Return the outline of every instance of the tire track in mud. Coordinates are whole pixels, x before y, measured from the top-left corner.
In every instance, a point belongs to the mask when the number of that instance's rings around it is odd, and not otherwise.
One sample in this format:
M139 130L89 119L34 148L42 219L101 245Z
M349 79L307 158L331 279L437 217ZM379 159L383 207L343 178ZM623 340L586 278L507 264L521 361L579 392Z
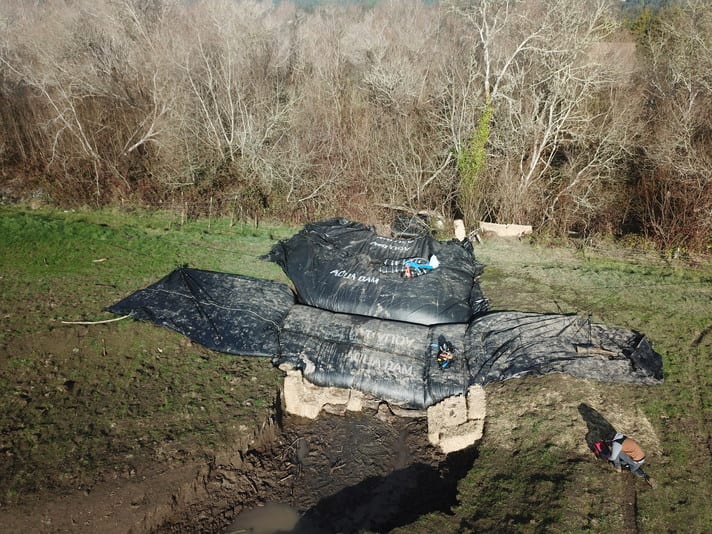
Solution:
M637 521L638 517L637 504L637 491L635 485L635 480L627 473L622 473L620 483L620 491L622 495L623 529L628 534L639 534L638 525Z
M695 353L691 353L687 360L686 371L687 369L688 378L693 385L693 401L695 405L695 413L699 413L704 414L704 401L702 397L703 393L709 386L701 382L700 377L705 376L705 369L703 363L703 354L712 352L712 341L709 340L712 333L712 323L703 328L691 343L691 347L699 353L699 357L695 357ZM712 466L712 425L703 418L701 432L699 438L707 455L705 465Z

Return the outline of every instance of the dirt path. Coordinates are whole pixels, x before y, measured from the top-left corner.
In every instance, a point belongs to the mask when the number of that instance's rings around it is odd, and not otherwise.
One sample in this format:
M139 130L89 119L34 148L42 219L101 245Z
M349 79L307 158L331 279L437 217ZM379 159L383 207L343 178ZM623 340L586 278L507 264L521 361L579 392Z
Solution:
M89 491L79 491L69 494L52 496L48 495L38 496L20 506L16 506L0 511L0 522L3 532L62 533L107 533L146 532L159 525L185 500L194 500L207 495L202 489L200 483L208 474L207 467L196 462L184 465L164 466L152 473L144 469L132 480L120 479L100 482Z

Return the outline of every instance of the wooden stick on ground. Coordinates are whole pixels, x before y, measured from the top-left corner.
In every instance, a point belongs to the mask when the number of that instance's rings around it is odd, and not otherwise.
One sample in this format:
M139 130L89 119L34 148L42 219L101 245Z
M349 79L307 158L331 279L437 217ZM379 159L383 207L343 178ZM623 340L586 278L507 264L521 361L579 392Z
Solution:
M110 319L97 321L61 321L61 324L76 325L88 325L101 324L119 321L132 316L129 314L127 315L121 316L117 318Z

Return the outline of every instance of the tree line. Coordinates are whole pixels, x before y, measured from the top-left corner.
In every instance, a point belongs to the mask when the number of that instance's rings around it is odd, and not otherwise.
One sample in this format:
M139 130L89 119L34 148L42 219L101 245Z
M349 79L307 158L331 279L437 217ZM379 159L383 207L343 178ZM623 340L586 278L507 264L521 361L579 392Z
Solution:
M516 0L442 1L382 0L377 2L316 4L304 10L293 3L249 0L50 0L32 3L0 1L0 177L4 190L41 192L60 204L172 206L179 200L199 210L232 210L249 217L268 216L296 222L337 214L371 222L391 216L393 209L434 211L448 217L463 217L471 227L479 220L529 224L556 235L605 233L642 235L664 248L710 250L712 231L712 4L699 0L684 0L626 10L615 0Z

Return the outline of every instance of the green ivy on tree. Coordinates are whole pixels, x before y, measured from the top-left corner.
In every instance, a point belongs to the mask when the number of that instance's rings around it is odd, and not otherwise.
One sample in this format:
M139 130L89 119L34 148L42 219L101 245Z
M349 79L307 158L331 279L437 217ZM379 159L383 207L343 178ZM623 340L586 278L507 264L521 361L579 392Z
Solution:
M486 166L486 146L489 139L493 108L489 100L485 105L477 123L477 127L472 133L467 144L459 153L457 157L458 170L461 178L461 190L462 208L468 215L474 206L478 179Z

